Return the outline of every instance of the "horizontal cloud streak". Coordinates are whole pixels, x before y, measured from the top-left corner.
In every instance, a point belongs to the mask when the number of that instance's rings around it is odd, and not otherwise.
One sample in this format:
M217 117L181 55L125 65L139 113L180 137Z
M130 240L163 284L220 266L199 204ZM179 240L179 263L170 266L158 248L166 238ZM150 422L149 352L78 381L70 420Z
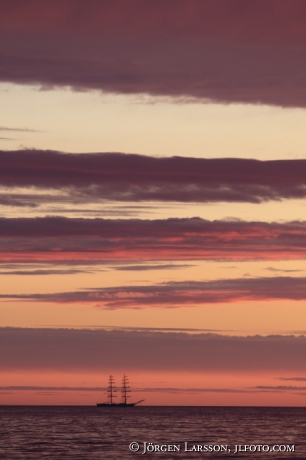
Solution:
M156 332L101 331L64 329L33 329L1 328L0 365L1 370L50 370L86 372L90 370L105 372L127 369L131 371L170 371L174 370L202 372L216 371L221 372L279 371L304 372L306 345L306 337L276 336L232 337L209 334L196 334Z
M18 128L8 127L0 126L0 131L5 131L22 132L41 132L38 130L31 129L25 128Z
M227 279L208 281L195 281L171 282L142 286L123 286L110 288L90 289L81 291L44 294L0 294L0 299L15 299L20 300L59 303L94 303L96 307L119 308L166 307L195 306L216 303L222 303L238 301L287 300L306 300L306 278L276 277L270 278L250 278Z
M100 153L68 154L50 151L30 150L0 151L0 185L7 187L34 187L41 189L62 191L62 195L53 196L27 193L23 196L14 193L1 199L6 199L6 204L29 205L34 206L38 203L54 202L85 203L103 200L129 201L198 202L242 202L259 203L271 200L306 198L306 160L284 160L264 161L245 159L212 159L177 157L160 158L118 153Z
M48 269L44 270L43 269L39 270L23 270L5 271L1 271L0 269L0 275L11 275L9 276L16 275L28 276L47 275L70 275L82 273L92 273L92 271L86 270L69 269L65 270Z
M267 391L264 387L254 387L254 389L217 388L189 388L167 387L143 387L137 388L133 387L133 393L141 392L142 393L185 393L189 394L210 393L255 393L260 392L260 393L272 390L275 388L275 391L283 391L276 387L267 387ZM91 392L99 392L106 391L108 387L65 387L43 386L0 386L0 391L6 390L19 392L22 391L67 391L78 392L82 391ZM286 390L294 389L305 390L306 387L281 387Z
M274 391L294 391L299 390L304 391L306 390L306 386L284 386L280 385L278 386L256 386L255 388L259 390Z
M122 219L113 220L53 217L43 218L16 218L10 219L0 218L0 258L1 262L24 261L30 262L81 261L106 261L190 260L195 259L226 260L259 259L263 260L302 259L306 257L306 222L273 223L233 221L209 221L198 218L156 220Z
M118 265L113 267L114 270L119 271L142 271L161 270L165 270L180 269L188 267L192 267L194 265L182 264L170 264L150 265L144 264L142 265Z
M37 0L22 2L15 0L12 8L4 0L0 7L0 70L0 80L26 84L40 84L50 88L59 85L123 93L149 93L153 95L178 96L190 96L224 102L236 102L261 103L306 107L305 86L305 52L306 36L304 27L306 12L304 2L297 0L269 0L258 2L236 0L215 2L204 0L175 1L137 0L115 0L111 2L88 0L85 5L83 1L69 0L45 0L43 7Z

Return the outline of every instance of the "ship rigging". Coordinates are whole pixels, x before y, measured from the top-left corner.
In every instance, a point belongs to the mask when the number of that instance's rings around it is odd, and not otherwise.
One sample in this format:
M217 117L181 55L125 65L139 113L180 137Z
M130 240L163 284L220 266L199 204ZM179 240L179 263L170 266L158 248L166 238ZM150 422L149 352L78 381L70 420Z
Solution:
M116 398L117 389L116 389L114 376L110 375L107 390L107 396L108 402L102 403L97 403L98 408L99 407L132 407L144 401L144 399L136 402L132 402L128 403L128 398L130 398L129 392L131 392L128 379L126 375L123 375L122 380L121 392L122 396L122 402L116 403L114 402L114 398Z

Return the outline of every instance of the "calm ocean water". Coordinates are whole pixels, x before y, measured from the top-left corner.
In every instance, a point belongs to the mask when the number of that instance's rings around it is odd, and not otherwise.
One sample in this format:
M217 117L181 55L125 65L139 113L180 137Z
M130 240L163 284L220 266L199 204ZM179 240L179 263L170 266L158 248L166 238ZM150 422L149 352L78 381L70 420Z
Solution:
M201 458L274 459L293 458L306 459L306 408L190 407L140 407L128 408L58 407L1 406L0 411L0 458L9 460L20 459L107 459L179 459ZM131 443L138 443L139 448L138 452L132 452L129 447ZM295 452L280 452L288 447L295 445ZM262 452L269 448L278 452ZM131 449L137 450L137 444L132 444ZM234 454L237 449L243 449ZM144 450L150 451L143 454Z

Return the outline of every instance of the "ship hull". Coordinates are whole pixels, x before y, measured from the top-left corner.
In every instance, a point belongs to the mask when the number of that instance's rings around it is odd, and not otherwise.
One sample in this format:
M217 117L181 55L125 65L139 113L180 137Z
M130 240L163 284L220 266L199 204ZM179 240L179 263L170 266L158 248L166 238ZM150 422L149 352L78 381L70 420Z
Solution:
M141 400L134 403L111 403L113 404L107 403L97 403L96 406L99 407L111 407L109 408L118 407L133 407L140 403L144 401L145 400Z
M96 406L99 407L112 407L110 408L117 407L133 407L138 403L126 403L128 404L120 403L116 404L102 403L97 403Z

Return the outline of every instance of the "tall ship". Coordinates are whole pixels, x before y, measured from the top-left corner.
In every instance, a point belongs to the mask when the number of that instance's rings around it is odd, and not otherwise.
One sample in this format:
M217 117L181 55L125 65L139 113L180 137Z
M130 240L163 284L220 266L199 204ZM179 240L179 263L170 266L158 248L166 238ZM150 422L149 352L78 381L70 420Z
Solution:
M107 394L108 402L102 403L97 403L97 407L132 407L144 401L144 399L136 402L127 402L130 397L129 393L131 392L127 376L123 375L121 388L122 402L116 403L113 399L117 397L116 392L117 394L114 377L110 374L107 390Z

